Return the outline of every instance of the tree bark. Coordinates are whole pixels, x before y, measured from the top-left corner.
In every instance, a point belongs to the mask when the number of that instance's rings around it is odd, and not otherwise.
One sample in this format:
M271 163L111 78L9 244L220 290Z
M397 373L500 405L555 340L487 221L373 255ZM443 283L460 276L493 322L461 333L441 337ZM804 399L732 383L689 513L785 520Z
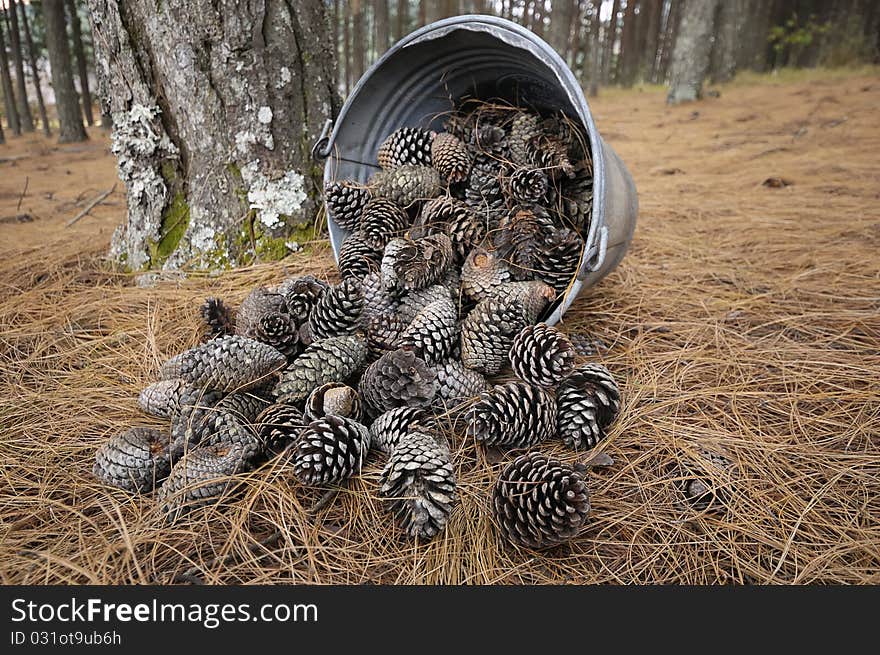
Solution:
M611 70L614 46L617 39L618 16L620 5L620 0L614 0L607 33L605 36L602 67L602 81L607 84L611 79Z
M636 0L627 0L623 18L623 26L621 36L621 46L617 64L617 81L626 87L633 86L635 74L635 66L638 58L637 54L636 37L638 28L636 22Z
M35 47L32 38L27 16L27 12L23 2L15 2L20 11L21 24L27 48L29 64L34 82L35 92L37 99L43 133L47 137L51 136L51 130L48 119L44 100L42 90L41 80L37 63Z
M418 19L418 26L421 27L427 25L427 10L428 0L419 0Z
M590 97L598 97L599 80L601 73L600 69L601 63L600 53L601 49L600 28L601 21L600 14L602 0L593 0L594 13L591 25L590 70L590 76L589 93Z
M376 57L381 56L388 48L390 43L389 24L390 26L388 0L373 0L376 34Z
M23 132L34 132L34 125L29 104L24 73L24 68L17 12L12 1L6 11L9 22L10 44L13 60L13 64L16 77L18 112Z
M341 12L342 22L341 28L343 33L343 59L345 75L345 82L344 86L346 95L350 92L352 85L352 72L353 60L351 50L351 26L347 10Z
M364 28L364 20L363 9L361 0L352 0L352 77L352 86L357 82L364 73L366 64L366 48Z
M685 0L669 0L670 8L664 28L662 50L659 59L657 81L665 81L668 76L669 67L678 33Z
M52 77L52 83L56 100L56 108L60 125L59 143L72 142L87 140L87 136L84 128L79 106L79 99L74 86L65 20L65 16L63 0L44 0L43 5L47 45Z
M667 104L676 104L696 100L702 97L702 84L708 71L714 15L718 0L687 0L679 32L672 56L670 89L667 98Z
M5 111L9 128L13 135L17 136L21 136L21 129L12 81L10 75L2 21L0 21L0 79L2 83L3 90Z
M396 40L399 40L407 35L409 28L409 0L397 0L396 25Z
M736 58L737 48L739 44L739 20L743 13L744 4L743 0L727 0L720 3L717 10L716 20L715 39L712 50L710 69L710 76L713 83L723 83L731 80L735 74L737 62Z
M80 96L82 104L83 115L89 127L94 124L92 108L92 100L89 85L87 65L82 39L82 33L80 20L77 10L75 0L66 0L66 6L72 30L72 39L74 56L76 60L78 74L80 85Z
M321 170L311 159L310 150L328 118L336 114L340 104L333 82L333 54L323 0L164 0L158 7L154 0L89 0L98 76L104 79L113 112L112 150L117 156L119 174L127 189L128 220L113 235L110 254L131 269L232 266L248 263L257 257L277 258L286 254L288 241L310 237L320 198Z
M644 77L649 83L656 83L656 78L660 53L662 33L662 20L663 16L664 0L650 0L650 12L648 18L648 24L646 36L645 50L642 64Z

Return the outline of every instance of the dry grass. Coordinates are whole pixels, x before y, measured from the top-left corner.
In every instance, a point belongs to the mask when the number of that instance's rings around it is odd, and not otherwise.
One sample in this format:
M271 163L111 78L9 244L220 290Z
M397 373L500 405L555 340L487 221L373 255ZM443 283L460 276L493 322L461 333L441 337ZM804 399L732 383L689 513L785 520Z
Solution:
M722 98L675 109L664 108L660 92L616 94L595 102L598 126L634 171L641 197L641 219L632 250L620 268L577 303L563 326L602 344L597 355L622 381L625 403L621 417L600 447L616 464L590 473L594 511L588 530L575 542L541 555L506 548L496 539L488 512L487 489L513 453L487 452L460 438L455 444L461 499L443 536L425 545L404 541L377 499L379 458L313 516L308 513L323 491L303 489L287 471L270 465L242 477L242 491L221 508L200 510L176 529L166 529L151 498L133 498L100 485L89 475L93 452L106 437L134 423L151 423L136 411L136 392L155 377L161 360L198 340L197 303L208 293L239 300L253 284L277 280L284 271L331 274L331 259L326 248L276 264L139 289L131 276L112 272L99 258L123 206L104 207L69 231L59 226L76 211L67 206L86 184L59 186L68 150L22 162L0 182L3 214L12 214L27 170L36 191L23 204L40 218L31 224L0 224L0 406L2 486L0 490L0 581L7 583L140 583L169 581L191 567L207 583L544 583L548 582L771 583L880 583L880 213L880 128L876 121L880 82L875 76L722 89ZM697 512L679 503L666 468L704 443L725 448L742 470L726 513ZM99 140L92 154L95 189L109 188L111 164ZM774 190L760 184L773 175L794 184ZM268 549L256 544L280 528L280 539ZM546 447L570 462L575 456L552 443ZM40 183L58 189L53 200L41 196Z

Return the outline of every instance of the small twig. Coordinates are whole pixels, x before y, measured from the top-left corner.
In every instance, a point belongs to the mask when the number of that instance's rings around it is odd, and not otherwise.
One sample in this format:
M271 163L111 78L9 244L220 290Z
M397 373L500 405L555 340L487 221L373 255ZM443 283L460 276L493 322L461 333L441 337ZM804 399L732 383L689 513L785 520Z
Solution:
M29 183L29 176L26 176L26 181L25 179L24 187L19 197L16 210L16 213L18 213L20 209L23 199L27 191Z
M94 208L114 192L117 184L115 182L112 188L102 193L89 203L82 211L69 221L66 223L66 227L70 227L90 212Z

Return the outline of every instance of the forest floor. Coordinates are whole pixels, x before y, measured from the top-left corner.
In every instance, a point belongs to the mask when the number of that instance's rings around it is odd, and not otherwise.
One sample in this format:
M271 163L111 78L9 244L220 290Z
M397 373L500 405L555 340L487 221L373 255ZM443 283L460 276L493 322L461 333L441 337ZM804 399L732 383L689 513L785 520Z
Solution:
M125 210L122 186L71 228L64 224L117 179L106 135L94 128L89 143L62 146L33 135L0 146L0 460L0 583L160 583L183 578L215 583L318 582L454 583L635 582L690 583L880 583L880 121L880 76L870 75L759 80L722 87L720 97L667 109L661 89L605 92L592 103L598 127L632 170L640 194L640 218L630 253L616 271L578 300L562 327L596 341L597 357L620 379L624 401L621 416L598 448L615 462L589 474L593 508L589 527L576 541L540 555L503 546L492 529L487 493L509 456L480 450L467 440L454 441L460 498L446 532L426 545L404 541L376 497L382 462L377 457L314 517L307 512L322 492L303 489L284 468L270 464L242 477L243 488L222 507L200 510L174 529L166 527L151 497L133 498L99 484L90 473L95 449L109 436L133 424L157 424L137 412L136 392L155 379L161 361L199 340L198 304L208 294L240 300L250 287L299 271L332 276L334 268L328 247L217 276L198 274L140 289L133 275L116 272L101 257ZM700 512L681 503L673 471L702 447L724 450L739 467L733 482L709 466L704 474L729 492L725 508ZM576 457L554 442L546 448L569 462ZM256 543L282 528L268 549Z

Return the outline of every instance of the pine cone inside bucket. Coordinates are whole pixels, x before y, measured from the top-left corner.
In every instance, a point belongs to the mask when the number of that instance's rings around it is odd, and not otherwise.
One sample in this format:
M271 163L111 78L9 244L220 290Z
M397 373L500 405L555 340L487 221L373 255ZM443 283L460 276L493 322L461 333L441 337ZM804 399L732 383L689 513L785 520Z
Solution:
M467 178L470 166L470 155L464 143L454 135L449 133L441 133L435 136L432 143L432 164L444 179L451 184L460 182Z
M417 222L428 234L445 233L450 237L456 257L459 264L465 258L472 248L481 242L486 235L485 226L476 213L464 202L451 197L444 196L429 201L423 206Z
M327 210L339 226L348 231L353 231L359 229L361 216L364 208L371 197L369 190L351 181L346 180L329 183L324 187L324 199Z
M585 524L590 510L589 494L584 473L580 467L571 467L536 451L520 456L505 468L493 490L493 507L495 521L503 537L511 543L535 550L553 547L575 537Z
M517 447L528 447L544 441L556 432L556 401L548 391L522 382L509 382L498 386L480 396L480 400L468 413L469 422L468 434L486 445L495 445Z
M363 398L374 415L401 406L426 406L433 400L437 387L435 374L422 359L418 357L411 350L399 349L384 355L368 367L362 378L360 387Z
M480 247L474 247L463 263L461 276L461 290L465 297L474 302L479 302L494 296L494 292L499 286L512 280L509 267L505 261L494 253Z
M113 437L103 444L96 453L93 472L96 477L106 483L129 492L145 493L150 491L167 476L171 468L169 435L164 431L143 427L136 427Z
M338 254L338 266L341 277L345 279L351 277L361 280L371 273L378 271L381 260L381 252L368 244L360 232L353 232L343 241Z
M575 351L570 341L558 330L543 323L532 326L527 326L515 337L510 352L510 360L513 371L522 380L541 387L554 387L573 371L575 362Z
M369 185L372 194L378 198L385 198L393 202L400 207L407 208L420 201L426 201L439 195L441 184L439 174L435 169L428 166L419 166L405 165L390 171L380 171L372 176Z
M360 230L362 237L367 244L379 250L383 249L390 240L403 234L409 225L410 219L406 212L394 202L385 198L374 198L368 202L363 211Z
M431 435L421 432L410 432L397 443L382 473L382 484L379 494L388 500L389 506L396 519L409 537L429 540L445 528L455 499L455 477L448 451L437 443Z
M431 157L432 151L432 144L436 133L419 128L409 127L402 127L391 133L380 145L377 155L379 166L384 170L389 171L404 165L416 165L429 166L433 163Z
M368 428L351 418L329 415L312 422L300 436L292 460L295 475L306 485L332 484L340 482L359 472L370 447L370 437Z
M562 383L557 390L558 424L558 434L566 445L575 449L593 448L605 435L605 429L615 420L620 408L620 393L617 385L609 370L600 364L589 363L578 366Z
M434 284L441 279L453 261L452 245L449 237L444 234L435 234L413 240L405 239L396 239L386 248L381 267L386 287L407 290L420 289Z
M510 194L515 201L521 203L532 203L541 201L546 195L549 189L549 182L545 173L541 169L519 168L513 172L509 180Z

